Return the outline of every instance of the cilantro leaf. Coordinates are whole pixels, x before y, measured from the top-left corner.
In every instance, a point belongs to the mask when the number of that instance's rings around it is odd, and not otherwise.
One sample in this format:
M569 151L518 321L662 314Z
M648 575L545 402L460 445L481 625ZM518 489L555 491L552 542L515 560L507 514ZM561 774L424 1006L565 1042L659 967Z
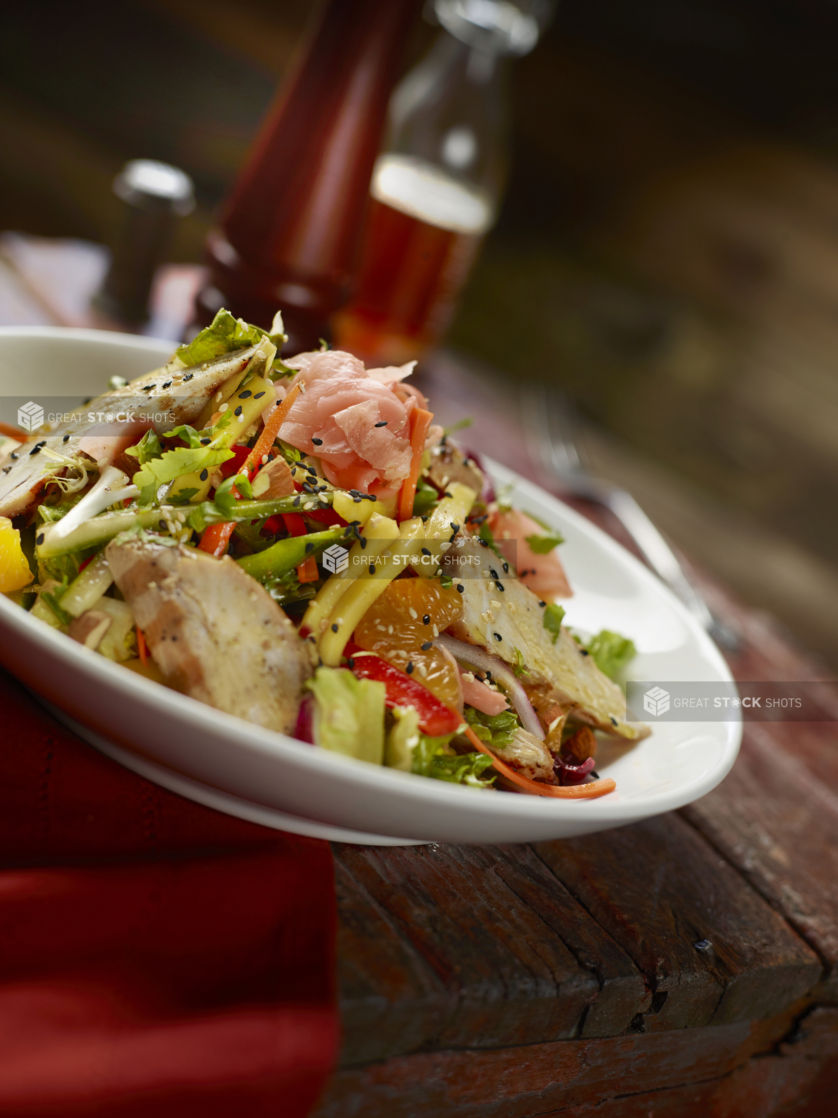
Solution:
M588 641L587 651L604 674L612 679L621 673L636 654L636 646L632 640L614 632L603 630Z
M555 530L549 529L544 535L531 535L524 538L526 542L534 554L547 554L555 548L565 542L564 538Z
M563 607L553 603L546 606L543 616L543 627L552 634L552 643L555 644L558 638L560 631L562 622L565 616L565 611Z
M160 457L163 452L161 443L157 435L152 429L145 433L140 441L135 445L127 448L126 454L136 457L140 466L144 465L151 459Z
M164 452L161 457L148 460L133 477L133 482L140 490L140 504L148 505L153 503L161 486L173 481L182 475L213 469L234 456L234 452L228 449L199 446L197 447L180 447Z

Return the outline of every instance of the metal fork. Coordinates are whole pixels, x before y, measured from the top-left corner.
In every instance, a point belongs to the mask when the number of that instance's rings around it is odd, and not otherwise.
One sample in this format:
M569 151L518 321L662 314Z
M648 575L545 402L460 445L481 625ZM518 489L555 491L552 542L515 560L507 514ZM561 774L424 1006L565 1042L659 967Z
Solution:
M631 494L614 484L594 477L588 472L580 458L576 437L578 418L573 402L563 393L544 385L527 387L522 395L522 416L539 464L570 494L607 508L621 523L650 567L687 607L721 648L734 653L741 643L736 633L713 615L700 592L686 574L669 544Z

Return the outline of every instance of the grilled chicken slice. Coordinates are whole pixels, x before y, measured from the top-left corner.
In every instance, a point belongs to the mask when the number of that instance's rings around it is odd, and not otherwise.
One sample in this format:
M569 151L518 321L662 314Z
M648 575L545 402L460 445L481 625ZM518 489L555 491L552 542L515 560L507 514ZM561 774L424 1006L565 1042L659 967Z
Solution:
M171 685L201 702L272 730L289 733L295 726L303 684L313 671L310 647L300 637L279 605L228 556L220 560L190 548L134 539L121 543L114 541L107 547L107 559L115 579L144 634L154 660Z
M254 355L255 347L247 347L198 366L186 367L176 360L92 401L77 411L65 422L50 429L37 432L4 460L0 469L0 515L11 518L28 510L35 502L40 492L67 460L78 456L82 437L108 424L103 416L148 420L159 434L178 424L194 422L216 390L229 378L243 369Z
M453 570L468 571L468 577L462 577L464 614L448 631L458 639L481 646L512 665L516 666L516 650L520 650L530 674L522 679L527 690L534 689L542 703L548 699L570 708L570 719L631 740L647 736L650 731L644 724L627 723L625 698L620 688L602 673L591 657L587 656L566 629L562 628L555 645L550 632L543 627L543 608L534 594L520 580L502 572L501 560L474 538L464 540L462 547L448 553L446 564Z

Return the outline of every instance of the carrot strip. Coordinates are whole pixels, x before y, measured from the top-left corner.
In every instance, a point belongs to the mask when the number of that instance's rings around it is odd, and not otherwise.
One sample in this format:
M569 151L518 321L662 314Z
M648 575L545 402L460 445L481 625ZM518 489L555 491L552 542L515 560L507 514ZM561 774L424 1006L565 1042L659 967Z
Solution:
M285 398L268 418L258 439L245 462L242 472L246 472L261 465L262 459L271 449L281 427L303 387L302 382L298 382L288 392Z
M316 581L319 577L319 573L316 560L314 556L310 555L300 564L296 568L298 580L301 584Z
M138 626L136 630L138 655L142 665L145 667L148 662L148 650L143 631Z
M410 442L412 455L410 473L403 483L399 496L398 509L398 520L403 521L411 518L424 449L424 444L433 414L421 408L415 408L412 413L410 423Z
M15 427L2 422L0 422L0 434L14 439L22 443L26 441L31 437L21 430Z
M226 551L235 526L234 522L223 522L207 526L198 546L200 550L204 551L218 558L222 557Z
M492 758L493 766L507 779L516 784L529 794L560 798L595 798L614 791L616 787L615 781L609 777L589 783L570 786L560 786L543 784L533 781L517 772L502 761L483 743L470 726L466 726L465 733L476 749Z

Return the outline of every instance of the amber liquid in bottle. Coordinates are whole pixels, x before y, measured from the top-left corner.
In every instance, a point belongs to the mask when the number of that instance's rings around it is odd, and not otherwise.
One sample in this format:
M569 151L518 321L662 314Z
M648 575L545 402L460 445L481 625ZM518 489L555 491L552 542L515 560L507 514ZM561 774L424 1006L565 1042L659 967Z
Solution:
M459 292L470 269L484 233L492 224L495 209L485 193L450 176L444 170L416 158L392 153L379 157L371 185L372 201L358 287L349 305L336 315L333 324L336 344L375 362L399 364L418 357L439 340L451 320Z

